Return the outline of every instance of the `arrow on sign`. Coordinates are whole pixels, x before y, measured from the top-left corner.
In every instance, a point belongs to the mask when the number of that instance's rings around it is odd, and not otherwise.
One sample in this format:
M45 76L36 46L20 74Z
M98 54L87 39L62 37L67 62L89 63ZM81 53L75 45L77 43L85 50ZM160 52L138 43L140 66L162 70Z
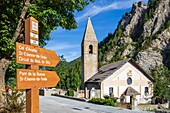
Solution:
M36 65L35 64L43 66L47 66L54 67L58 64L59 60L60 60L56 53L53 51L42 48L40 48L29 45L18 43L16 43L16 62L21 64L25 64L34 65L32 64Z
M30 89L34 87L40 88L51 87L55 87L56 85L60 80L60 79L56 73L55 71L49 71L35 70L21 69L17 69L17 89Z

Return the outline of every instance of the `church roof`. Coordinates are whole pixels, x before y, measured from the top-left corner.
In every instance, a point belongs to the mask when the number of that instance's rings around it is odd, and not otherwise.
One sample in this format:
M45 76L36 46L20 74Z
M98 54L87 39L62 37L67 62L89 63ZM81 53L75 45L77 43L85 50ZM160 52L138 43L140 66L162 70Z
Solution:
M152 81L154 81L154 79L144 70L132 59L129 58L129 59L122 60L117 62L114 62L114 63L103 66L100 68L99 68L98 72L91 77L91 78L86 81L87 82L101 82L110 76L116 71L122 67L122 66L128 62L130 63L143 73L146 77Z
M89 16L88 19L86 27L83 38L82 43L85 41L97 41L96 35L91 21Z
M136 95L140 95L140 93L136 91L136 90L129 86L130 87L126 87L128 88L123 92L123 95L130 96Z

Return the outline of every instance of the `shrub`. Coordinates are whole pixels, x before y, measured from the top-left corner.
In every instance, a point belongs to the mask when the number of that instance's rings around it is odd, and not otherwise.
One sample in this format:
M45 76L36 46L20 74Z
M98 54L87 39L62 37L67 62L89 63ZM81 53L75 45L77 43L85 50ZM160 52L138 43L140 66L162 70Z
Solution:
M74 90L68 90L66 94L64 95L69 96L74 96Z
M0 105L0 112L5 113L23 113L25 112L25 108L26 102L25 97L23 97L23 91L19 90L15 90L17 89L14 87L10 87L9 85L9 89L11 90L11 94L10 92L8 99L9 99L9 104L6 106L5 102L1 107Z
M109 99L111 97L109 95L105 95L104 97L105 99Z
M105 99L104 104L104 105L115 106L115 102L111 99Z
M70 90L69 92L69 96L74 96L74 90Z
M93 98L89 101L92 103L99 104L103 104L103 99L99 98Z
M116 104L114 100L110 98L108 99L94 98L93 98L89 101L92 103L103 105L114 106L116 106Z
M110 98L116 103L118 99L119 98Z

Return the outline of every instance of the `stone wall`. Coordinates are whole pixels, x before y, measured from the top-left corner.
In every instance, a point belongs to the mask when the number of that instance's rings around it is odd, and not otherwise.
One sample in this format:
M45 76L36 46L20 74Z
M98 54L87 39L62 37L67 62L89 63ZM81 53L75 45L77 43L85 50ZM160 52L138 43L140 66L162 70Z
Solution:
M39 94L43 96L51 96L52 94L56 94L65 95L66 91L61 90L63 89L57 89L53 88L51 89L41 89L39 90Z
M156 110L156 112L154 113L170 113L170 110Z
M81 90L74 92L75 93L74 96L78 98L85 98L85 91L84 90Z
M168 106L167 102L166 104L157 104L153 105L151 104L139 105L135 107L135 110L145 111L150 110L158 109L158 106L160 106L164 108L167 108ZM163 112L162 111L162 113L163 113Z

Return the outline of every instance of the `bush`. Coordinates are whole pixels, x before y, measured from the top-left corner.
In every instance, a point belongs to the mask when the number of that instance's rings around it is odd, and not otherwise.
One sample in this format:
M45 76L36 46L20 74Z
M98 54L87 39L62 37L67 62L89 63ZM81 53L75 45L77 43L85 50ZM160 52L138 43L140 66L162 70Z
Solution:
M115 102L111 99L105 99L104 104L104 105L115 106Z
M1 105L0 108L0 112L5 113L23 113L25 112L26 102L25 97L23 97L23 95L24 91L18 90L15 89L17 88L9 86L9 88L11 91L10 95L9 93L9 99L8 97L9 101L9 103L7 106L6 103L3 103L2 107Z
M116 103L118 99L119 98L110 98Z
M116 103L118 98L114 98L114 96L112 95L108 96L110 95L106 95L105 94L104 99L111 99Z
M114 106L116 106L116 104L115 100L111 99L112 98L106 99L97 98L93 98L89 101L92 103L103 105Z
M105 99L109 99L111 97L109 95L105 95L104 97Z
M74 90L68 90L66 94L64 95L69 96L74 96Z

